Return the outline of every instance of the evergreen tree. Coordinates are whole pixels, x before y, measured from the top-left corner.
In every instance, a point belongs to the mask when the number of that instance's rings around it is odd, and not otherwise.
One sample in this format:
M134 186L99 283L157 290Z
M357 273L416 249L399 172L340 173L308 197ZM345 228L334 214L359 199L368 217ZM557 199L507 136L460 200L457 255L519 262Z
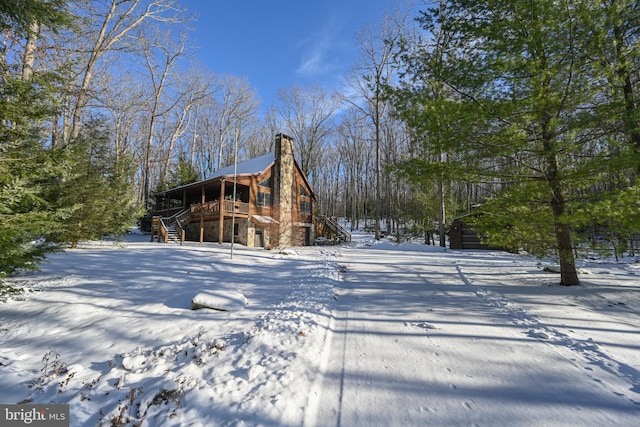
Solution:
M38 261L42 260L47 252L55 249L56 245L48 239L59 227L69 213L67 209L56 208L47 197L51 189L51 185L60 174L63 166L59 154L46 148L42 125L52 117L57 106L56 99L58 76L52 73L41 73L25 78L21 73L22 65L19 56L9 55L3 50L0 54L0 278L21 269L35 269ZM71 18L64 9L66 1L52 1L26 0L21 2L9 1L0 1L0 29L5 40L10 37L20 40L30 34L35 24L58 28L70 22Z
M57 154L43 148L41 135L36 123L49 115L50 98L40 88L36 88L32 82L25 82L6 75L0 76L0 276L8 275L20 269L34 269L38 261L42 260L47 252L55 249L55 244L45 239L56 231L69 212L65 209L58 209L49 202L47 195L50 190L51 183L61 172L61 163Z
M609 131L622 137L630 150L629 156L625 156L630 163L629 174L630 182L640 174L640 112L638 106L637 76L640 69L640 51L638 47L638 31L640 27L640 11L636 0L611 0L605 3L589 2L586 11L588 18L584 20L590 35L584 49L591 51L592 64L604 78L602 80L602 92L604 96L600 97L601 110L603 121Z
M22 36L26 35L31 29L33 23L36 22L40 25L55 29L72 24L72 18L67 9L67 0L0 0L0 31L4 31L8 30Z
M71 210L71 214L57 238L61 241L70 243L72 248L76 247L79 241L100 238L109 234L122 234L135 223L135 219L141 214L136 200L131 159L126 156L116 156L112 148L107 130L101 120L92 120L85 127L78 138L61 150L63 151L69 166L59 183L58 192L58 204Z
M168 183L166 185L166 189L180 186L199 181L201 179L199 173L193 164L187 160L185 156L180 156L176 165L172 168Z
M603 153L610 156L609 169L600 174L599 180L583 197L585 201L580 208L583 219L582 230L586 237L594 237L607 244L607 249L612 249L617 258L630 240L633 253L633 234L640 232L640 226L637 195L640 173L640 109L638 105L638 73L640 69L640 54L638 34L640 27L640 11L635 0L611 0L605 3L589 2L587 11L590 18L584 20L590 36L585 43L585 50L589 50L592 60L591 64L602 78L597 104L597 121L602 128L601 133L606 136L603 146L608 149Z
M450 178L485 183L489 196L481 209L487 213L479 218L492 243L511 246L515 243L537 253L554 252L558 257L561 269L560 284L579 285L574 258L574 234L576 227L585 221L579 210L579 196L600 181L603 174L615 167L615 161L621 157L602 133L600 113L594 101L603 95L601 84L605 76L592 62L592 52L586 49L593 36L588 24L592 2L577 2L490 0L444 0L421 16L420 21L429 36L426 43L406 49L403 57L406 67L405 82L409 83L395 93L395 105L429 152L453 155L459 161L438 166L426 162L414 170L436 169Z

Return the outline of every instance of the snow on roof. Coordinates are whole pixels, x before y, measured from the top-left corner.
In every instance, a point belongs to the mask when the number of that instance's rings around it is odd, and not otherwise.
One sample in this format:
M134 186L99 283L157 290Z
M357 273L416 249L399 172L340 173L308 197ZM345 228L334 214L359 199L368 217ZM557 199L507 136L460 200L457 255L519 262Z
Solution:
M238 163L237 166L231 165L227 166L216 171L209 177L200 181L187 184L156 193L158 195L170 193L179 190L192 187L227 176L234 176L234 168L237 175L248 175L259 174L268 168L275 160L275 153L272 152L267 154Z
M257 174L268 168L275 160L275 153L269 153L262 156L238 163L236 171L237 175ZM214 172L208 179L211 179L235 174L234 173L234 165L232 164Z
M251 219L258 223L267 224L279 224L279 221L276 220L269 216L257 215L252 215Z

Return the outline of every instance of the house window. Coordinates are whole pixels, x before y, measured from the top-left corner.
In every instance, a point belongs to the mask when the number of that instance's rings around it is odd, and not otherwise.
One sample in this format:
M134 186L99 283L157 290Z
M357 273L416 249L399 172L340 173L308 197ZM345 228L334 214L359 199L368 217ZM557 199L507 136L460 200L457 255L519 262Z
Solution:
M271 177L269 177L258 183L258 184L260 187L271 188Z
M309 197L309 193L306 191L305 187L301 186L300 187L300 195L302 196Z
M263 192L259 191L257 196L257 200L256 202L258 207L264 207L271 206L271 194L266 192Z
M300 203L300 211L303 213L311 213L312 209L311 208L311 202L309 201L301 200Z

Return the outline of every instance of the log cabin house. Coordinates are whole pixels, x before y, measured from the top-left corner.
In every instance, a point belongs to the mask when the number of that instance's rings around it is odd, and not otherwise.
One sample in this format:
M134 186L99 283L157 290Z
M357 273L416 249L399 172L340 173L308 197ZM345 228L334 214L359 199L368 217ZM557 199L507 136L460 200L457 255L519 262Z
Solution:
M169 189L156 194L156 210L153 218L151 239L166 242L170 240L205 242L235 242L251 247L277 247L311 245L314 241L314 213L316 197L306 177L294 157L292 139L284 134L277 134L274 152L220 169L212 176L204 180ZM234 199L234 177L235 181L235 204Z

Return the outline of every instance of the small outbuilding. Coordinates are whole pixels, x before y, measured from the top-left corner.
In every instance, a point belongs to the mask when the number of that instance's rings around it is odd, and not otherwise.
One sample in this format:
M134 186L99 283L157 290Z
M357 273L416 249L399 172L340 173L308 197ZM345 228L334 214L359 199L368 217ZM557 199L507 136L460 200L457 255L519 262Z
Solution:
M449 239L449 243L450 249L463 250L463 249L482 250L496 250L505 251L513 253L518 253L517 249L491 245L484 243L486 240L480 232L471 225L471 218L478 218L483 216L484 212L477 212L454 218L450 228L447 232ZM506 233L511 227L507 225L505 228Z
M458 250L467 249L479 249L483 250L498 249L490 246L484 243L482 237L469 223L468 219L472 217L476 218L482 216L482 213L474 213L455 218L448 232L450 248Z

